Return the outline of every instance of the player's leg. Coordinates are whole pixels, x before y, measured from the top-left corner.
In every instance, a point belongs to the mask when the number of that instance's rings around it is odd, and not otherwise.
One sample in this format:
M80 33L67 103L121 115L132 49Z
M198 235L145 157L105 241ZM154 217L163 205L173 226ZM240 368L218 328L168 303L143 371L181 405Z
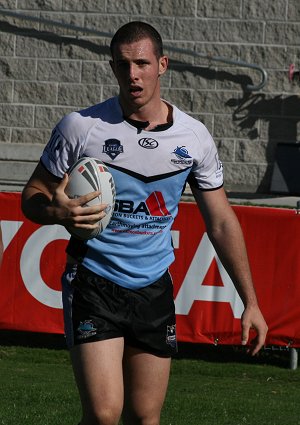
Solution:
M160 415L167 389L170 368L171 356L177 352L175 316L175 308L173 298L173 287L170 275L167 271L158 281L132 294L132 325L130 334L126 336L125 342L123 368L124 376L125 405L123 414L124 420L124 425L158 425L160 421Z
M125 403L122 417L124 425L159 425L160 421L160 414L165 398L168 384L171 358L161 357L148 353L143 352L139 349L130 347L125 347L123 364L124 374Z
M83 414L81 425L117 425L123 408L123 379L122 362L124 347L122 332L118 324L122 319L122 305L127 305L122 300L118 286L97 275L79 265L75 279L71 282L74 289L72 304L73 338L74 346L71 351L71 357L75 376L82 404Z
M115 338L107 340L94 342L78 345L72 348L71 352L71 356L74 373L80 396L83 414L80 425L117 425L123 408L123 377L122 366L123 348L124 344L122 338Z

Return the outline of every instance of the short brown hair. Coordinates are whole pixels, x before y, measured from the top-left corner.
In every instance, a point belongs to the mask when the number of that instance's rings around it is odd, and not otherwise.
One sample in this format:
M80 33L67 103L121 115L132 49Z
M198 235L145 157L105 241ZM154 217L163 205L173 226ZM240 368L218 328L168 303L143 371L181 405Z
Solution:
M148 38L152 41L154 48L154 52L158 59L163 56L163 46L162 39L160 35L156 29L149 24L139 21L133 21L126 24L119 28L113 37L111 41L110 46L111 56L113 56L114 49L116 45L125 44L129 44L143 39Z

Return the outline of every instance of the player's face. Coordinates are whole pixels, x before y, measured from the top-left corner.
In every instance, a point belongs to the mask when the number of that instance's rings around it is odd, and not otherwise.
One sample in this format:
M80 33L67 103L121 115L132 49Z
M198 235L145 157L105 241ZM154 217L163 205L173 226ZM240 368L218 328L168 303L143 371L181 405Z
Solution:
M111 62L111 66L120 88L120 97L122 106L126 108L136 110L146 105L155 106L155 101L160 99L160 90L159 77L166 71L168 62L167 57L158 58L155 54L153 44L150 39L146 38L129 44L122 44L115 47L113 58Z

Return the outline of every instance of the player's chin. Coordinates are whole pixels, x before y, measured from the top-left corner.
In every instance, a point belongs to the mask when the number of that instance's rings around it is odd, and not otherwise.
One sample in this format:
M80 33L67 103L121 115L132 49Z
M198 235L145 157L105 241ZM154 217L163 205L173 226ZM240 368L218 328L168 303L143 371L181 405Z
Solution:
M141 96L130 96L128 100L128 103L132 104L130 105L140 106L144 105L146 103L143 97Z

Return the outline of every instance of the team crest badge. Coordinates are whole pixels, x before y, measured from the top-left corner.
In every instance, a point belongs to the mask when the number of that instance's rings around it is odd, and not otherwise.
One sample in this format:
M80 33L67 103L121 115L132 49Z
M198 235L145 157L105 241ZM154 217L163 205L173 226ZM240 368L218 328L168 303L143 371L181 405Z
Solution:
M166 339L166 343L172 347L172 348L176 349L177 345L176 330L176 325L170 325L172 326L167 326L167 332Z
M97 331L97 328L96 328L91 320L85 320L84 322L80 322L79 327L78 325L77 332L78 334L77 339L85 339L90 337L96 335Z
M172 153L173 154L175 155L177 159L171 159L171 162L174 164L186 165L188 166L192 165L193 159L189 154L187 148L186 150L185 146L177 146Z
M118 139L109 139L105 141L105 145L103 147L103 153L107 154L113 161L120 153L123 153L123 147Z

